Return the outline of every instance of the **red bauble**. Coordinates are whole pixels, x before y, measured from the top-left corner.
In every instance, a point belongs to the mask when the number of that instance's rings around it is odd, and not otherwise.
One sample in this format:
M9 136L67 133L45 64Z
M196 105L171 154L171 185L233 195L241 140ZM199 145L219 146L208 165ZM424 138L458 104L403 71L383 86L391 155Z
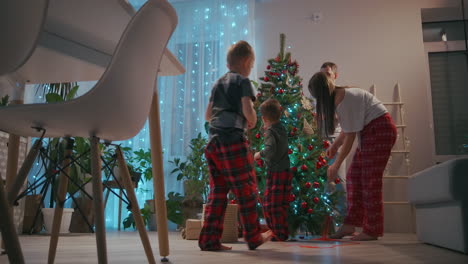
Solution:
M301 170L303 171L307 171L308 169L308 168L305 164L301 166Z
M306 182L305 185L306 188L309 188L313 185L309 182Z
M340 184L341 181L340 178L337 178L334 180L335 184Z
M301 205L302 208L307 208L308 207L307 202L303 202Z
M276 57L275 60L277 62L281 61L280 60L280 57Z
M316 169L319 169L323 166L321 162L316 162Z
M314 197L313 200L313 202L317 204L318 202L319 204L320 199L318 197Z
M296 132L298 130L296 129L298 128L294 127L292 128L293 132Z
M289 134L291 136L295 136L295 134L292 130Z
M260 135L262 134L258 133L254 136L258 139L262 136Z
M297 172L297 167L291 167L291 171L293 172Z
M329 141L328 140L324 140L323 142L323 146L324 148L328 148L330 145Z
M289 197L289 202L293 202L295 199L296 198L294 194L291 194Z
M264 78L265 83L266 82L270 81L269 80L269 79L266 75Z
M288 149L288 154L292 154L293 152L293 150L292 149Z
M257 159L257 164L259 167L263 167L264 163L263 160L259 159L258 161Z
M313 185L314 188L317 188L321 185L317 182L314 182Z
M266 69L270 70L268 69L271 69L271 67L272 66L268 65L267 64Z
M283 94L284 92L284 90L280 88L278 91L279 94Z
M314 210L311 208L310 207L307 211L308 214L312 214Z
M314 146L313 145L309 145L307 146L308 150L312 151L314 148Z
M259 92L258 94L257 92L257 97L263 96L261 95L263 94Z
M230 204L236 204L236 200L234 199L233 198L230 202Z

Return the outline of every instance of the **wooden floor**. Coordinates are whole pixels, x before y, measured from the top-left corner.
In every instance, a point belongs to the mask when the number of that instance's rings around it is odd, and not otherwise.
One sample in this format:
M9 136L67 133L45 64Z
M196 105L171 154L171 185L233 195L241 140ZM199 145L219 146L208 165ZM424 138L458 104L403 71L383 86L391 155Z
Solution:
M170 233L170 244L171 252L169 257L169 263L204 263L238 264L243 263L333 263L395 263L399 264L418 263L437 263L464 264L468 263L468 255L437 247L420 243L414 234L387 234L378 241L353 243L348 239L336 244L328 242L315 241L285 242L270 242L253 251L248 251L245 243L241 242L225 245L232 245L233 251L215 252L204 252L200 251L195 240L183 240L178 232ZM56 260L57 264L97 263L97 257L94 236L89 234L71 234L60 237ZM109 263L114 264L120 263L131 264L147 263L137 232L118 232L114 231L107 234ZM26 263L46 263L49 237L41 235L20 237ZM157 246L157 236L156 232L151 232L150 237L158 263L161 263ZM9 263L4 254L0 259L0 264Z

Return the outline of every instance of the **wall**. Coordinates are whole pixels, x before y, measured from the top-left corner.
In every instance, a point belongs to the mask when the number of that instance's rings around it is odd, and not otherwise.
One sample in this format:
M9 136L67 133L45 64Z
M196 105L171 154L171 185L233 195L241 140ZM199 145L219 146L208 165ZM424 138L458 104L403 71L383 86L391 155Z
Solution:
M440 0L422 0L418 1L396 0L392 1L374 0L354 0L350 1L334 0L325 1L315 0L256 0L256 57L258 76L262 76L268 59L275 57L279 50L279 33L285 33L287 47L301 67L299 74L303 79L306 86L312 74L319 70L321 63L325 61L332 61L338 64L340 76L338 80L339 84L355 85L368 90L374 83L377 88L377 95L381 101L392 101L395 83L400 83L402 99L405 103L406 113L407 135L411 143L410 147L411 171L415 172L433 165L433 138L430 132L431 117L428 102L428 86L427 61L422 38L421 7L434 7ZM321 21L312 21L311 16L318 11L321 15Z

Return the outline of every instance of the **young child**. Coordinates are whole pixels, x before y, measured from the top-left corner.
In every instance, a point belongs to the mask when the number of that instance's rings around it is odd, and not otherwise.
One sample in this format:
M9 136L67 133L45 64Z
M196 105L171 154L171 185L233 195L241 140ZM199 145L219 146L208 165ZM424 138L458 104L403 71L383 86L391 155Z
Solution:
M227 204L227 195L230 189L237 199L244 238L250 250L253 250L271 238L271 230L262 234L256 210L257 196L257 191L253 161L245 135L245 129L254 127L257 121L256 113L253 108L254 92L248 77L254 62L254 53L252 48L246 41L239 41L229 48L227 56L227 65L230 71L224 75L214 84L209 101L205 117L210 124L209 129L209 137L205 152L210 174L210 191L207 203L205 207L205 217L199 240L199 247L203 250L227 250L232 249L220 243L223 230L224 217Z
M370 92L357 88L345 88L335 85L333 79L325 72L318 72L310 79L308 87L311 94L317 101L317 118L324 121L319 123L319 128L325 136L332 134L335 129L335 113L343 130L327 151L328 158L334 157L341 145L340 151L333 164L329 166L327 173L329 180L333 181L336 177L338 169L349 153L354 140L358 134L359 145L356 151L346 177L347 181L347 195L348 209L344 224L331 238L341 238L348 235L352 235L355 231L355 227L363 227L363 232L351 238L358 241L375 240L383 234L382 176L396 139L396 128L392 119L385 107Z
M275 240L284 241L288 239L289 232L287 219L289 204L289 199L292 187L292 174L289 170L290 166L290 162L288 154L288 137L287 132L280 121L282 110L280 103L275 99L268 99L260 105L260 111L265 130L264 149L254 154L254 159L264 159L267 167L267 174L266 185L263 204L265 218L269 228L271 229Z

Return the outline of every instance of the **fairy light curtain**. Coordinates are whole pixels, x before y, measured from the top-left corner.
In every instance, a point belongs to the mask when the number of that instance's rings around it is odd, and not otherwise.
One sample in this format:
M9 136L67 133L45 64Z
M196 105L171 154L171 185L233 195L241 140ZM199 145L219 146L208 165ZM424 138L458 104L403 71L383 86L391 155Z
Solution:
M183 159L188 153L190 140L200 133L206 136L204 115L212 85L218 78L228 70L226 66L226 52L228 47L239 40L245 40L254 45L253 19L255 0L170 0L178 15L178 25L167 47L177 58L186 69L186 73L179 76L168 77L162 76L158 78L158 87L160 102L161 128L163 151L166 194L172 191L183 193L182 183L176 180L175 176L170 174L173 168L168 161L177 157ZM130 147L135 151L142 149L148 151L150 147L148 122L136 137L122 142L114 142ZM118 222L118 200L114 195L110 195L106 207L106 228L117 228ZM144 206L145 200L153 199L153 189L152 182L143 182L136 191L140 208ZM33 89L26 89L25 102L30 103L44 102L44 97ZM79 82L78 96L85 93L94 86L95 82ZM147 0L128 0L138 10ZM124 203L122 210L122 219L129 215Z
M183 192L181 183L170 172L173 168L168 161L178 157L183 159L188 153L190 140L200 132L205 135L205 126L204 116L212 84L223 74L227 71L226 62L226 53L228 46L240 40L249 41L253 46L254 42L253 22L255 0L175 0L170 2L177 11L179 23L167 47L177 58L186 69L186 73L179 76L157 78L160 103L161 123L166 194L172 191ZM134 138L122 143L136 150L150 148L148 123L140 133ZM106 220L109 227L117 227L118 200L113 198L109 202L106 213ZM153 187L151 182L147 182L137 193L141 208L146 199L153 199ZM138 10L147 0L129 0L131 4ZM123 215L127 215L127 210L123 209Z

